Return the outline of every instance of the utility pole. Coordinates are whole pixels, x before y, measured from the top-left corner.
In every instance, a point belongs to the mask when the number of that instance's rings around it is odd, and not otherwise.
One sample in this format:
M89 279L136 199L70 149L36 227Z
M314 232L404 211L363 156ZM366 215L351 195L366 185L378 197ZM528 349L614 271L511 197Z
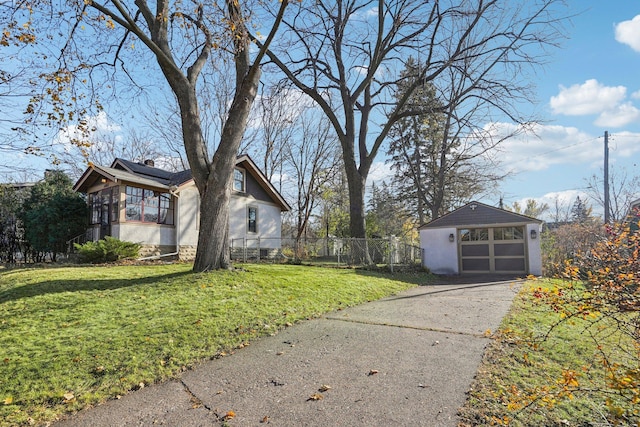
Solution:
M605 131L604 134L604 220L605 224L609 224L610 220L610 212L609 189L609 157L608 136L608 131Z

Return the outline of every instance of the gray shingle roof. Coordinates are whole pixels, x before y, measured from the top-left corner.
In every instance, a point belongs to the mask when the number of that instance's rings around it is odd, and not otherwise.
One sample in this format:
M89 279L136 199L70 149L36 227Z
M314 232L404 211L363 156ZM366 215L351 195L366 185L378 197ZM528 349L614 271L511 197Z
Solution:
M540 220L474 201L467 204L426 224L422 225L420 229L447 227L474 226L478 226L521 223L543 223Z

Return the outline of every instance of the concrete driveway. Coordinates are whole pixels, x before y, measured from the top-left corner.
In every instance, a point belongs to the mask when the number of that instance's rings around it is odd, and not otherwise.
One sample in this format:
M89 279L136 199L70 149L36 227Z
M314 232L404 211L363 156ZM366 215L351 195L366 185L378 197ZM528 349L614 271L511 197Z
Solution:
M227 357L203 363L177 380L144 388L122 398L82 412L54 425L59 427L82 426L213 426L218 425L241 426L457 426L457 408L463 404L488 342L486 333L497 329L521 284L518 280L501 277L445 278L441 284L421 286L391 297L329 314L321 318L300 323L273 336L261 339Z

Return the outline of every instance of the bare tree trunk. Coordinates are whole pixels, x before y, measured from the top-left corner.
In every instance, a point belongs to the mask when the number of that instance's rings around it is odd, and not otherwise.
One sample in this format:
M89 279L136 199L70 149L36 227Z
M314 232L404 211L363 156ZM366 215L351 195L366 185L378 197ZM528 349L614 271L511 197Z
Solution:
M366 238L366 229L365 212L364 205L366 176L362 176L354 164L348 165L345 161L345 167L348 185L350 221L350 235L354 238Z

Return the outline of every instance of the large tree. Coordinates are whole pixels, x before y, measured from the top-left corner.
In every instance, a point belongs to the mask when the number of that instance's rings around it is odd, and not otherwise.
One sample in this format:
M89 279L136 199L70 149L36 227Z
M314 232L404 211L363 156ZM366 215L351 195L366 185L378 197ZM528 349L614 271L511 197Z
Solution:
M465 103L481 102L492 107L495 116L523 123L530 119L519 115L518 102L533 98L530 85L526 80L529 71L541 62L547 47L559 40L557 0L513 1L487 0L445 1L411 0L319 0L301 4L299 12L286 22L287 31L279 37L281 49L268 52L269 57L291 82L314 100L328 117L340 142L349 189L350 211L350 229L352 237L365 237L365 186L373 163L394 124L403 118L424 113L420 110L408 110L404 107L415 90L427 83L433 83L441 93L454 94L455 98L442 98L443 110L455 103L459 111L465 109ZM409 82L404 96L394 101L393 90L400 78L402 59L413 55L420 64L416 75L404 77ZM448 90L447 72L461 73L456 90ZM256 38L258 46L265 46Z
M390 140L388 151L390 164L394 173L393 182L421 224L438 217L495 186L501 177L492 163L488 152L500 143L500 139L480 137L483 123L476 123L472 118L482 110L477 106L467 110L464 115L458 110L456 101L446 105L440 100L448 98L437 93L434 83L426 83L414 89L405 104L404 111L424 111L424 113L401 118L393 125L389 134ZM407 61L396 90L395 96L399 101L411 87L411 77L419 73L417 61L411 57ZM458 73L447 73L453 78ZM449 98L456 99L455 95Z
M79 88L101 83L96 76L115 75L121 70L132 91L142 95L157 90L158 81L164 80L172 90L180 114L181 135L187 159L201 199L198 246L194 266L194 271L205 271L230 266L228 233L230 182L237 154L257 92L264 54L273 39L289 2L281 0L274 16L267 21L267 15L256 16L261 2L241 2L237 0L186 3L169 0L122 2L118 0L71 0L59 8L53 4L49 10L52 18L61 19L58 32L66 41L59 56L58 69L43 78L51 84L28 108L36 113L43 112L52 121L69 121L68 109L80 101ZM199 92L204 68L209 65L214 54L217 60L233 62L235 88L232 100L227 106L225 118L215 152L211 154L202 125ZM251 25L266 30L259 49L253 51L247 28L249 19L253 19ZM90 90L89 97L97 102L111 95L106 90L119 83L114 76L108 85L102 85L100 94ZM158 67L149 66L145 61L152 57ZM81 137L71 142L81 145L87 143ZM135 80L145 74L146 81Z

